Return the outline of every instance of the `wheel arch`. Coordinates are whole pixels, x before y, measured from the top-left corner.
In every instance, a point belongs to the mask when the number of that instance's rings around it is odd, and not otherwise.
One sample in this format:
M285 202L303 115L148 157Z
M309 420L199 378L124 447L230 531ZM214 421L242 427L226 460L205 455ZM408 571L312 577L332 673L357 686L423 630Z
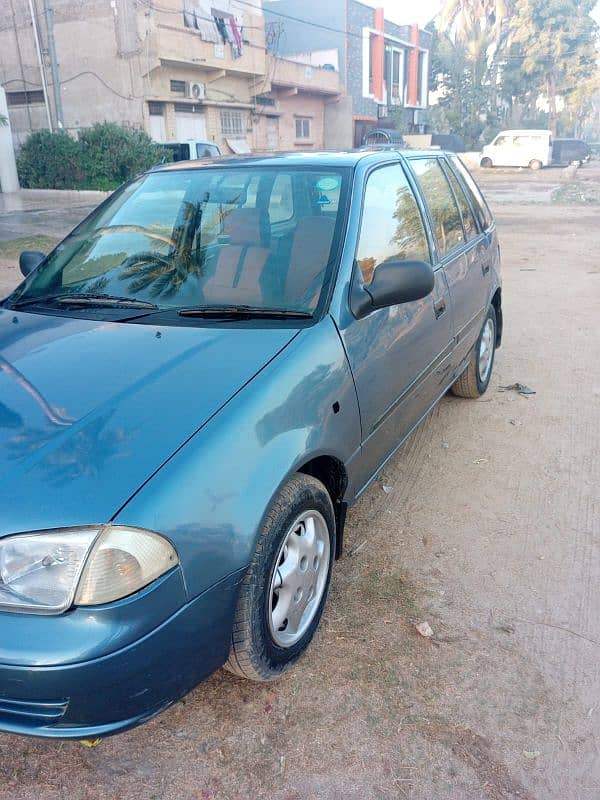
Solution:
M491 305L494 307L496 315L496 348L500 347L502 339L503 326L502 299L502 291L499 286L494 293L491 300Z
M322 482L330 495L334 508L336 523L336 544L335 555L336 559L340 558L343 547L343 538L347 506L343 499L348 485L348 477L346 469L342 461L332 455L320 455L307 461L297 469L297 472L311 475Z

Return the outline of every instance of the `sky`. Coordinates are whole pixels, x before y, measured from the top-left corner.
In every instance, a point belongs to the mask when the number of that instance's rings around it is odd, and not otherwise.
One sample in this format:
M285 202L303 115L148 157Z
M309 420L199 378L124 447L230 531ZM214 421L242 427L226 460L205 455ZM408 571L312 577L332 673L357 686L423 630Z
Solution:
M392 22L405 25L416 22L423 27L434 17L441 7L441 0L421 0L417 3L404 0L366 0L361 0L361 2L374 7L383 5L385 12L385 18Z
M375 7L380 5L384 6L386 19L399 24L409 24L413 22L418 22L421 27L425 26L436 14L440 9L442 4L440 0L421 0L417 3L411 2L410 3L405 0L380 0L360 0L366 4ZM592 15L600 25L600 0L598 1Z

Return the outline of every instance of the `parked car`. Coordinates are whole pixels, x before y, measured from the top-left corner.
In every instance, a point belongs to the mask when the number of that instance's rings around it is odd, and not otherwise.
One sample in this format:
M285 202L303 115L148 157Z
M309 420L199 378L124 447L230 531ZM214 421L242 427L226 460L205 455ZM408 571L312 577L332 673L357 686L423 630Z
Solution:
M589 146L584 140L576 139L563 138L553 140L552 157L552 164L557 166L562 165L567 165L575 163L579 165L591 159L591 151Z
M478 398L488 387L502 327L499 249L494 220L477 186L457 156L436 151L294 154L160 166L118 189L48 255L26 251L19 259L25 280L0 306L0 458L3 501L0 522L0 730L23 734L80 739L116 733L140 723L170 705L221 665L255 681L273 680L292 666L310 643L323 611L335 557L342 553L345 513L448 388L459 397Z
M484 146L480 163L481 167L487 168L497 166L528 167L537 170L551 163L552 155L552 134L550 130L506 130L500 132L489 145Z
M159 143L162 148L172 154L171 161L176 162L206 158L216 158L222 155L220 149L214 142L189 140L184 142L163 142Z

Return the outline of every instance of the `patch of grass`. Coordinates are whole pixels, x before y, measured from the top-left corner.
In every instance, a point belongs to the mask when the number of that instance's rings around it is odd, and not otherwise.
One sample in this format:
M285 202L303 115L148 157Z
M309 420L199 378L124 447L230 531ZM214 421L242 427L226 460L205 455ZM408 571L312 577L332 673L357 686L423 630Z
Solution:
M553 193L552 198L552 203L560 205L600 205L600 184L589 181L577 181L568 183L556 189Z
M5 241L0 241L0 257L15 259L19 256L22 251L28 250L45 252L46 253L53 249L59 241L59 238L42 235L19 238Z

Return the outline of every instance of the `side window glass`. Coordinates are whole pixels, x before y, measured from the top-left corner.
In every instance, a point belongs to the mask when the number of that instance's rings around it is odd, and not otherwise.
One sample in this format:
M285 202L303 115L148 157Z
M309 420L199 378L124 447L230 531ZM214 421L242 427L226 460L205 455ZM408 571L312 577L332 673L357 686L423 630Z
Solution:
M366 284L371 283L375 271L380 264L387 261L417 260L431 262L428 244L421 214L412 190L400 164L377 169L368 179L364 196L362 221L356 258Z
M472 203L472 205L482 230L487 230L492 223L492 216L486 203L474 180L464 165L457 156L450 156L451 162L454 169L460 176Z
M456 177L446 165L444 165L444 170L451 184L460 209L465 233L467 241L477 236L478 232L476 222L464 192Z
M513 136L499 136L494 143L494 146L508 146L512 145L513 141Z
M436 157L428 159L417 159L410 162L430 211L439 252L443 256L456 246L465 242L461 216L448 182Z
M279 173L274 182L271 193L269 207L269 216L271 224L274 224L289 221L294 215L294 209L292 179L290 174Z

